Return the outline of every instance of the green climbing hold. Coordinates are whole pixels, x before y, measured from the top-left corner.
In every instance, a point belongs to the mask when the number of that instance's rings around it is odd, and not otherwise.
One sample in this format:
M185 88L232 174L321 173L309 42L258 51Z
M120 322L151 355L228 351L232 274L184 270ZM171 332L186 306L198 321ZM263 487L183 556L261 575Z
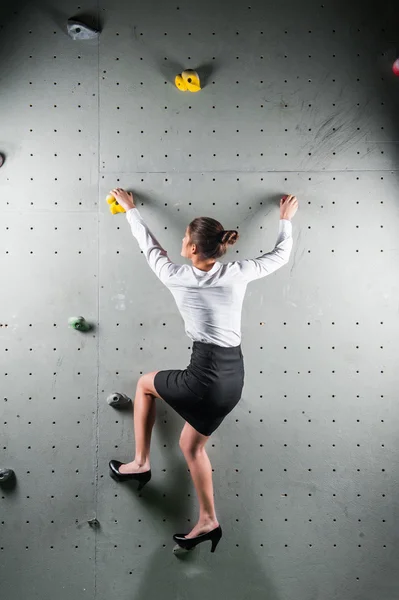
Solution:
M70 317L68 320L69 327L70 326L76 330L85 332L90 330L93 326L87 322L82 315L78 317Z

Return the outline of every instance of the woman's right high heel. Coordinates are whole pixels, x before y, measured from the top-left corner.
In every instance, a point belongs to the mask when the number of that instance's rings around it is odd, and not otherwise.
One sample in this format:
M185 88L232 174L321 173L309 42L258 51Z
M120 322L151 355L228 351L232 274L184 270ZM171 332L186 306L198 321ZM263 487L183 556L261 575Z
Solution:
M151 470L141 473L124 474L119 472L119 468L123 463L119 461L115 460L111 460L109 463L110 470L110 474L113 479L119 482L127 481L132 480L137 480L139 484L137 488L139 492L151 479Z
M212 541L211 552L214 552L222 536L222 530L219 524L217 528L207 533L199 535L193 538L185 538L185 534L177 534L173 535L174 541L181 547L187 550L190 550L200 543L208 540Z

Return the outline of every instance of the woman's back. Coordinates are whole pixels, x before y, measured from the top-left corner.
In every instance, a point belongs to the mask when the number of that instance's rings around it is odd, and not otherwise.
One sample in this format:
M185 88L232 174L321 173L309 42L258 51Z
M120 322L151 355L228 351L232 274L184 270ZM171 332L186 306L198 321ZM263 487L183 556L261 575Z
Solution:
M210 271L203 271L193 266L176 264L171 261L166 252L152 234L136 208L125 212L132 231L151 268L159 278L171 291L184 321L186 334L193 341L203 342L227 347L240 345L241 339L241 312L247 286L250 281L267 276L287 263L292 249L292 224L290 220L280 219L277 241L273 250L257 258L226 263L216 262Z

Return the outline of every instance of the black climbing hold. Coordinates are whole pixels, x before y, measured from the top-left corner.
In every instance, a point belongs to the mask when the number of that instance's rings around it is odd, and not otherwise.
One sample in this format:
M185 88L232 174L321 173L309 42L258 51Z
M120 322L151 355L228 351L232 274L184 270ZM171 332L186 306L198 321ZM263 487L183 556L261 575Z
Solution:
M3 484L9 481L15 477L15 474L13 470L11 469L0 469L0 484Z
M99 522L96 518L91 518L93 519L88 520L88 524L92 527L94 528L99 527L100 523Z

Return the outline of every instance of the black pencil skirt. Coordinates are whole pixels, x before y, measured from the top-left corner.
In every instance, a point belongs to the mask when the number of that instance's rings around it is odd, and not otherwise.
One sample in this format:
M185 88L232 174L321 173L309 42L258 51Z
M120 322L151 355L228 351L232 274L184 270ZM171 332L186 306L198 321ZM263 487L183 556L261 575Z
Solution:
M217 345L198 342L194 342L189 366L183 370L164 370L157 373L154 379L154 386L160 397L168 404L185 420L200 433L209 437L219 426L240 400L244 383L244 366L241 345L234 347L222 347Z

